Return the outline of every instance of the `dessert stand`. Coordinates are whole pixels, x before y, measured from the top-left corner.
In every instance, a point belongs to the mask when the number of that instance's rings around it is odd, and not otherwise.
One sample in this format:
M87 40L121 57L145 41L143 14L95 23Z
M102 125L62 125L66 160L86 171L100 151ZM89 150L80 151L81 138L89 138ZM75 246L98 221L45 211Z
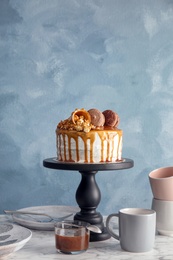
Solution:
M103 219L102 215L98 212L96 210L101 200L101 193L96 181L95 176L98 171L119 170L125 169L132 168L134 164L133 160L124 158L122 161L114 163L83 163L61 162L54 158L49 158L44 160L43 161L43 166L51 169L64 170L74 170L78 171L81 175L81 181L76 191L76 201L79 206L81 210L74 216L74 220L84 221L97 226L102 230L102 233L96 233L90 232L90 241L101 241L111 238L107 231L103 223Z

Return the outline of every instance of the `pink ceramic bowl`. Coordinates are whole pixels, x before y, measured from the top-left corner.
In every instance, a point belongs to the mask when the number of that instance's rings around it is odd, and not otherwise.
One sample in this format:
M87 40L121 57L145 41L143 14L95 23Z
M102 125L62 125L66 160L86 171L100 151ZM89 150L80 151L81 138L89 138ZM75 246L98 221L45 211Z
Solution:
M156 169L149 173L149 178L150 184L154 198L156 199L169 201L173 201L173 167L163 167L165 168L160 168Z

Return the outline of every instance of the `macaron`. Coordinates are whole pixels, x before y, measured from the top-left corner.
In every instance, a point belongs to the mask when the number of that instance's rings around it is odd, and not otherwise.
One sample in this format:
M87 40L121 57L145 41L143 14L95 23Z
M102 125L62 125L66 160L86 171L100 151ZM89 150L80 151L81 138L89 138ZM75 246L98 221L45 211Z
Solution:
M97 109L93 108L89 110L88 111L89 115L90 113L91 120L91 124L97 127L99 127L103 126L105 122L105 118L102 112Z
M105 126L116 127L118 126L119 122L119 117L117 113L112 110L106 110L102 112L105 117Z

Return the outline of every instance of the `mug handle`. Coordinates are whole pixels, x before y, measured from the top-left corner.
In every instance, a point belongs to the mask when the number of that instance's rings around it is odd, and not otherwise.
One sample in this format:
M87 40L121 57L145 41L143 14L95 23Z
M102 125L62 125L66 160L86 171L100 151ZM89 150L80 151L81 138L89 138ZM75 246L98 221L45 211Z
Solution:
M118 240L120 239L118 234L114 233L112 228L111 228L109 224L110 224L110 220L114 217L118 217L119 219L119 214L117 213L113 213L115 214L111 214L107 217L106 222L106 227L109 234L113 237Z

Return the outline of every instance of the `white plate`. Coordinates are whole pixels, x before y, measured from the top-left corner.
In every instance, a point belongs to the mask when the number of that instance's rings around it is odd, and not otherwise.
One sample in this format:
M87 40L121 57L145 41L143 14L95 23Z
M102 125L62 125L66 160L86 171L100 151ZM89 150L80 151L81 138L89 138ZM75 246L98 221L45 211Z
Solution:
M32 232L29 230L23 227L13 224L3 222L5 223L0 223L0 258L3 258L17 251L23 247L30 239L32 235Z
M45 213L55 218L64 216L70 214L70 213L74 214L66 219L73 219L74 215L79 211L79 207L67 206L39 206L35 207L32 207L24 208L17 211L27 211L39 213ZM32 215L34 216L22 215L13 215L13 218L15 222L21 225L31 229L40 230L54 230L54 226L55 222L38 222L37 219L41 220L43 221L48 219L47 217Z

